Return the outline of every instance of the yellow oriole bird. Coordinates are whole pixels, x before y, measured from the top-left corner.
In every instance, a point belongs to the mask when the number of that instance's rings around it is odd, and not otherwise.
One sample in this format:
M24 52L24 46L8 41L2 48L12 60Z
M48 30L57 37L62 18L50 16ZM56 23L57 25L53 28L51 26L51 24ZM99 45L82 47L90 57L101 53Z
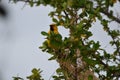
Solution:
M52 31L54 34L59 34L58 29L56 25L57 24L51 24L50 27L50 29L48 33L49 35Z
M62 36L59 34L58 29L56 24L51 24L50 27L50 31L49 29L47 41L48 47L53 48L55 49L60 47L62 43Z

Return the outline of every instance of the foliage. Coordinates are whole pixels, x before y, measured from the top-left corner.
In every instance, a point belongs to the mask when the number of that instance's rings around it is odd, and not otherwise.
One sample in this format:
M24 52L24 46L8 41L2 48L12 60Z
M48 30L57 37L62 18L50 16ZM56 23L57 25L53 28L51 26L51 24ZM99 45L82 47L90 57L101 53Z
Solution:
M64 71L60 68L59 67L56 71L57 75L53 75L53 79L56 80L61 80L65 79L64 75L62 71Z
M25 80L23 78L19 77L13 77L13 80Z
M36 6L40 6L41 4L45 6L49 5L50 6L54 8L54 11L51 11L49 14L53 21L55 23L59 26L63 26L65 28L70 30L69 35L70 33L69 37L66 37L62 39L61 47L59 48L52 48L48 46L46 40L43 44L40 48L41 48L43 52L47 52L53 55L49 60L56 60L60 65L60 67L61 71L59 76L53 76L54 80L62 80L62 78L65 80L77 80L81 79L86 80L85 78L82 78L79 76L84 74L88 77L87 80L95 80L94 75L95 74L86 74L86 72L91 71L97 73L99 79L102 80L111 80L120 78L120 30L111 29L110 24L114 21L119 24L120 24L120 20L117 16L116 18L115 12L110 8L114 8L115 4L119 4L120 0L11 0L15 2L22 1L29 4L31 7ZM91 40L90 37L94 35L90 30L93 26L93 25L96 21L101 23L104 32L106 32L109 37L111 37L110 43L110 47L113 48L113 52L109 52L105 49L101 48L101 45L99 41ZM49 36L46 32L42 32L43 36L49 37ZM59 36L54 37L54 39L58 38L59 40ZM59 44L59 43L60 42L56 43ZM100 25L96 26L97 27Z
M41 72L43 72L39 69L33 68L31 72L33 73L29 76L27 76L27 79L30 80L45 80L43 79L42 79ZM19 77L13 77L13 80L25 80L23 78Z

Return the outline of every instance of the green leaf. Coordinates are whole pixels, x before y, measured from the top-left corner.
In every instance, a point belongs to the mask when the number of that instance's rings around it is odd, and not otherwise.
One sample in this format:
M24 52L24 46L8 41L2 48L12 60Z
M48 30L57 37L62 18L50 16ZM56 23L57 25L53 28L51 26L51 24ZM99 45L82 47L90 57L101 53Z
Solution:
M13 80L25 80L23 78L19 77L13 77Z
M98 42L93 44L93 48L96 50L98 50L100 46L99 41L96 41Z
M64 71L60 68L59 68L55 71L58 73Z
M30 0L29 3L32 8L34 4L33 0Z
M56 12L52 11L47 15L52 17L56 14L54 13Z
M52 31L49 37L50 42L51 46L52 47L58 49L62 47L62 36L59 34L54 34Z
M56 58L56 56L52 56L52 57L47 60L55 60Z
M39 69L33 68L31 72L33 73L29 76L27 76L27 79L32 80L43 80L41 74L42 71Z
M63 80L61 79L65 80L65 76L59 76L60 80Z
M35 5L38 6L41 4L40 0L38 0L37 4Z
M108 22L108 20L103 19L101 22L101 23L104 27L103 28L104 31L109 31Z
M110 34L112 37L113 38L115 39L116 38L120 36L120 31L118 30L112 30L111 29Z
M53 80L60 80L58 76L51 76L55 79Z
M100 13L98 13L96 14L98 19L101 21L103 17L102 17Z
M84 58L84 61L88 63L86 64L89 64L91 66L96 66L94 65L99 64L99 61L86 58Z
M65 1L62 5L65 10L67 7L68 6L66 2Z
M44 31L42 31L41 34L45 36L48 36L48 33Z
M56 23L58 23L58 20L54 18L52 18L52 21Z
M88 78L88 80L93 80L93 76L91 75L89 75Z

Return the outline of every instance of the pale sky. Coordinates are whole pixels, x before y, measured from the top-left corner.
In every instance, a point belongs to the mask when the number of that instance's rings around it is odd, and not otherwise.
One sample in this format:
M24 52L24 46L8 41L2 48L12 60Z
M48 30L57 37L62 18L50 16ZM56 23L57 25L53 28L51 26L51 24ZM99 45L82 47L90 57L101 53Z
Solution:
M23 8L24 4L23 3L19 3L15 4L10 3L9 4L7 0L5 1L4 1L6 6L7 6L10 13L10 16L8 20L4 20L4 21L0 19L0 76L2 73L3 77L3 80L12 80L12 76L20 76L24 78L25 80L25 77L31 74L31 69L34 68L39 68L43 70L43 71L42 75L45 80L48 80L50 77L55 71L58 66L58 64L54 61L48 61L48 57L49 59L51 55L44 53L38 48L42 43L43 42L45 37L41 35L41 31L46 31L46 33L49 29L49 26L52 22L51 18L48 15L48 13L52 10L53 10L52 8L48 6L46 7L42 6L38 7L29 7L28 5ZM103 32L100 31L103 30L99 27L101 27L99 23L95 23L93 29L91 29L95 34L91 39L102 41L103 48L104 46L105 48L108 44L107 40L111 39L110 38L105 36ZM65 28L60 27L60 33L64 36L68 36L68 30L64 29ZM111 51L111 48L110 50L108 46L108 51ZM120 9L119 7L118 9ZM112 23L111 25L113 25Z

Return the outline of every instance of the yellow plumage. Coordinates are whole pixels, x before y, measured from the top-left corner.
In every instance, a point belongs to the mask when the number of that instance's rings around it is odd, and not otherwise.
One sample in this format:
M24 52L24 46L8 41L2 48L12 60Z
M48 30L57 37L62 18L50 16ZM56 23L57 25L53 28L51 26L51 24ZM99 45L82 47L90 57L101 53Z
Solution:
M51 24L50 27L50 29L48 33L49 35L52 31L54 34L59 34L58 29L56 25L57 24Z
M48 32L48 36L47 41L48 47L53 48L57 48L59 45L62 39L61 35L59 34L58 29L56 25L57 24L51 24L50 26L50 30Z

